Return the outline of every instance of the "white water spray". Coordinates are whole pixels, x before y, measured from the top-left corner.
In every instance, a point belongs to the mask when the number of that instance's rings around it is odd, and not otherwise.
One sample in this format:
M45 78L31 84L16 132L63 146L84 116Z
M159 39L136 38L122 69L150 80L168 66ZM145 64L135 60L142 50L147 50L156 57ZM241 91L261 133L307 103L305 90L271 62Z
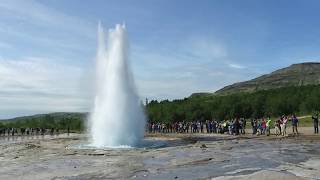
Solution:
M128 61L128 45L125 25L116 25L115 29L110 29L108 33L107 46L105 48L105 38L104 30L99 22L98 31L98 45L96 61L96 78L95 103L90 118L90 131L92 138L92 145L98 147L137 146L144 135L145 117L142 105L136 92L133 78Z

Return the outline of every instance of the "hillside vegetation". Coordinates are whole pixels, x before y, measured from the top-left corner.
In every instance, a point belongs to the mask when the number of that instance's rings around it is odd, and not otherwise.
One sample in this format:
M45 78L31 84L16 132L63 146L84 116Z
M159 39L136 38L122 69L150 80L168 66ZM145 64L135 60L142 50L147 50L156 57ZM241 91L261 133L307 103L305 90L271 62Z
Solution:
M298 86L313 85L320 85L320 63L314 62L308 62L306 63L294 64L288 67L281 69L275 71L269 74L263 75L254 79L247 81L236 83L225 87L215 92L217 94L229 94L241 92L253 92L261 90L266 90L284 87Z
M53 128L56 129L65 130L69 128L74 131L84 131L87 117L87 113L70 113L58 112L60 113L41 114L30 116L21 117L5 120L0 121L0 128L2 127L17 128L42 128L49 129Z
M259 91L252 93L239 93L227 95L216 95L212 94L210 95L194 96L180 100L169 101L167 100L159 102L157 101L151 101L147 106L147 111L148 117L151 122L173 122L185 120L187 121L211 119L224 120L239 117L249 118L274 117L282 115L289 115L294 113L298 115L311 114L316 111L319 111L320 107L320 85L308 85L310 86L290 87Z

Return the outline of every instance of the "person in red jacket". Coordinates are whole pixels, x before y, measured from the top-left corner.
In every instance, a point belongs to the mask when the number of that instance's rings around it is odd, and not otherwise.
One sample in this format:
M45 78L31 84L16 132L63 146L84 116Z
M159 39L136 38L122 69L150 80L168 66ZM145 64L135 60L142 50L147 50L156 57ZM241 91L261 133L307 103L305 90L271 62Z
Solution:
M261 123L262 129L262 134L265 134L266 130L266 122L264 118L263 118Z

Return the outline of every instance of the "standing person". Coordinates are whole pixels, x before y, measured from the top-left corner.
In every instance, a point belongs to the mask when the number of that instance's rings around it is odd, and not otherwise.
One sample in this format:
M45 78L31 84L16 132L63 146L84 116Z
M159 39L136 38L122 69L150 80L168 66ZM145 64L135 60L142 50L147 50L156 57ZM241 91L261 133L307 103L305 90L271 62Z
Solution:
M196 124L197 128L197 133L199 133L201 129L201 125L199 121L198 120Z
M240 130L240 134L243 134L243 120L241 118L239 122L240 124L239 128Z
M262 133L260 133L264 135L266 131L266 122L264 118L263 117L261 124L262 129Z
M298 123L298 119L295 114L294 116L293 114L292 119L292 127L294 136L296 133L298 136L298 128L297 130Z
M233 124L234 128L234 133L235 135L239 135L240 123L238 117L234 122Z
M269 117L266 122L266 126L267 136L271 135L270 134L270 131L271 121L270 117Z
M315 116L312 116L314 128L314 133L317 134L318 134L318 131L319 117L317 113Z
M229 126L228 127L229 135L233 135L233 120L230 120Z
M155 123L152 123L151 128L153 133L155 133Z
M245 132L246 126L246 119L244 117L243 122L243 134L247 133Z
M217 133L217 122L218 121L214 120L212 122L212 131L213 133Z
M208 125L209 127L209 133L212 133L213 131L213 124L211 120Z
M256 135L258 131L258 121L259 120L255 119L253 121L253 134Z
M262 133L262 123L260 118L257 123L257 127L258 131L257 130L257 135L261 135Z
M206 124L205 124L207 132L208 134L209 132L209 120L206 120Z
M282 136L286 136L286 128L288 120L289 119L285 116L283 116L281 127Z
M251 119L252 133L254 136L255 132L254 123L254 119Z
M281 122L280 118L276 120L275 123L275 132L276 136L281 135L281 127L280 126Z

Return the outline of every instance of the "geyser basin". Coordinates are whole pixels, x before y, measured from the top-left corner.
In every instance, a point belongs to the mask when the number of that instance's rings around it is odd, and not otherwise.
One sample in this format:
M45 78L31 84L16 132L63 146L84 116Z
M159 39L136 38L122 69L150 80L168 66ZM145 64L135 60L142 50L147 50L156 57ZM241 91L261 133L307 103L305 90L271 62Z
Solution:
M168 142L164 140L160 140L142 139L144 140L140 140L139 143L134 146L123 145L113 146L97 146L93 144L78 144L69 146L69 148L74 149L99 149L103 150L114 149L124 150L133 149L150 149L167 147L168 143Z
M107 43L107 47L105 47L105 33L100 23L98 29L98 45L96 61L96 86L94 104L89 121L91 138L93 147L136 147L141 143L141 139L143 139L145 127L145 117L143 107L137 94L133 78L128 60L129 47L127 37L125 25L116 25L115 29L110 29L108 33Z

